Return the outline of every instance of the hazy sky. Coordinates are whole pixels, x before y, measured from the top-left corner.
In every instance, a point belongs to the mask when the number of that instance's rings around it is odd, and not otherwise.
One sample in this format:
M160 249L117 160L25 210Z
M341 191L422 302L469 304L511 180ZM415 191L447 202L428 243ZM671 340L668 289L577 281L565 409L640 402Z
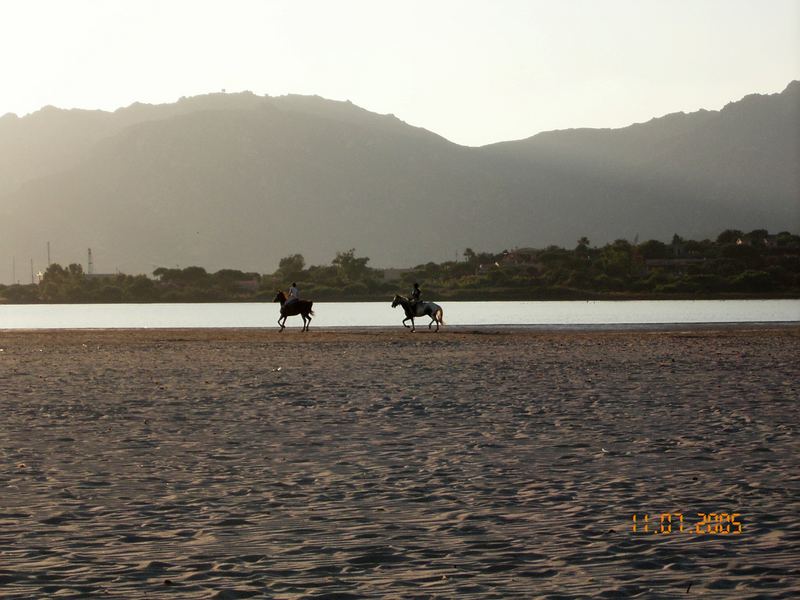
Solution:
M313 94L354 103L375 112L392 114L463 144L474 145L526 137L545 130L573 127L618 127L680 110L716 109L749 93L775 93L800 76L800 0L512 0L404 1L283 0L0 0L0 113L26 114L46 105L112 110L136 101L159 103L206 92L250 90L258 94Z

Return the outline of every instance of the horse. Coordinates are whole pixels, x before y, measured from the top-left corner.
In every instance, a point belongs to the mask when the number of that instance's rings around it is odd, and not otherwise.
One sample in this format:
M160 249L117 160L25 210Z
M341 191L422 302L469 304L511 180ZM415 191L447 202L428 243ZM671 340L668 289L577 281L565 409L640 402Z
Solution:
M313 301L305 300L300 300L287 304L287 297L283 291L279 291L272 302L280 302L280 317L278 321L281 333L285 327L286 317L300 314L303 319L303 327L301 331L307 331L311 320L311 315L315 315L312 309Z
M411 320L411 331L415 332L414 317L428 316L432 319L428 326L429 330L433 324L436 323L436 332L439 332L439 325L444 325L443 316L443 309L435 303L431 302L418 302L415 311L412 307L413 302L404 296L395 295L391 306L394 308L399 305L403 307L406 317L402 322L404 327L408 328L406 321Z

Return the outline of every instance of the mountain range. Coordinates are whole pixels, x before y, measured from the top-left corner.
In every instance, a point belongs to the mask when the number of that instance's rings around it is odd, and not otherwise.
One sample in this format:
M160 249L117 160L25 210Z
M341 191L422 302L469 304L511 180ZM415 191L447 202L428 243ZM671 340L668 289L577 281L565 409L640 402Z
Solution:
M598 245L617 238L670 240L674 233L691 238L712 237L726 228L800 232L800 82L791 82L781 94L747 96L719 110L672 114L620 129L574 129L541 133L530 138L474 148L457 145L432 132L406 124L394 116L371 113L355 105L311 96L264 97L250 93L202 95L160 105L135 104L112 112L46 108L21 118L9 113L0 119L0 281L10 282L12 257L16 260L16 279L27 280L30 259L37 271L46 267L48 241L53 263L86 262L87 249L92 247L96 272L150 273L158 266L199 266L273 272L281 257L301 252L309 264L328 264L338 251L354 248L374 266L405 266L460 257L465 248L493 251L519 246L574 245L582 235Z

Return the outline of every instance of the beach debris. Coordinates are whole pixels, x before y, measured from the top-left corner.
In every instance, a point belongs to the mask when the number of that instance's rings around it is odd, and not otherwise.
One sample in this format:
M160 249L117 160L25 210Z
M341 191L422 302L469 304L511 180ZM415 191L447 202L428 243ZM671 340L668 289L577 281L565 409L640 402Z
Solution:
M16 465L17 469L23 469L27 468L27 465L23 462L21 462Z
M692 586L693 582L690 582L686 590L687 595L689 593Z
M604 453L609 453L610 451L606 449L601 447L601 452Z

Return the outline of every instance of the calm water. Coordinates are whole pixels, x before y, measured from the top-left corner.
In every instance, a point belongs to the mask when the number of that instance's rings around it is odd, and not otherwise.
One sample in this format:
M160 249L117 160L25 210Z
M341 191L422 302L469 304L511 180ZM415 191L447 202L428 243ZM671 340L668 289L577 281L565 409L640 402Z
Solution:
M445 324L454 326L497 325L560 327L591 327L658 324L780 322L800 322L800 300L711 300L707 301L587 301L519 302L442 302ZM256 328L277 326L278 305L270 303L215 303L211 304L117 304L95 305L0 305L0 329L163 328ZM399 326L404 315L401 308L392 309L389 302L343 303L315 303L314 327ZM287 319L287 328L298 328L302 322L299 316ZM417 325L427 326L428 318L417 319Z

